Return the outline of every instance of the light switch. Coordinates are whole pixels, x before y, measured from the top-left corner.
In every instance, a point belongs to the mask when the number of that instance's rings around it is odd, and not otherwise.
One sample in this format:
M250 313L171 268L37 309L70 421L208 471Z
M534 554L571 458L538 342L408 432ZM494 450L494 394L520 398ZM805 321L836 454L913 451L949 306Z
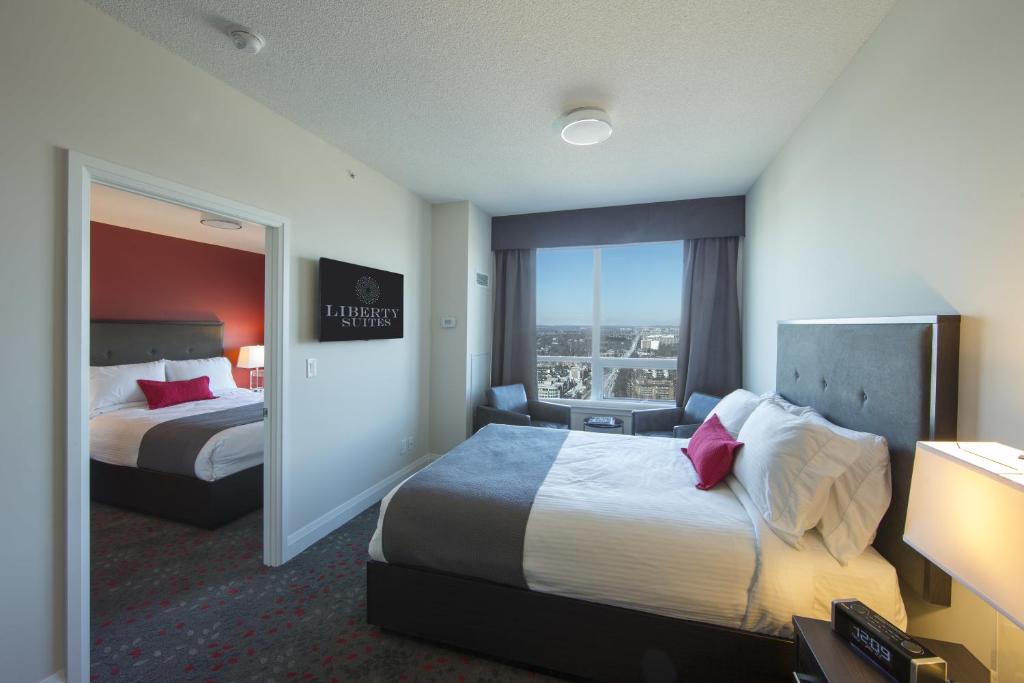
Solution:
M448 329L455 328L457 324L457 321L455 317L442 317L440 320L440 324L441 328Z
M317 359L313 358L306 358L306 377L311 378L316 377L317 373Z

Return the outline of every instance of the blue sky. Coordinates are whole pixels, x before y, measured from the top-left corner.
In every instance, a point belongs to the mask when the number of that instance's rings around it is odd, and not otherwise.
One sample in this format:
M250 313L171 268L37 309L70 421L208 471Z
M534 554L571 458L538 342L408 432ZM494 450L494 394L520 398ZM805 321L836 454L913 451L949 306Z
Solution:
M682 281L682 243L656 243L602 248L601 285L602 324L619 325L678 325L680 313ZM537 322L542 325L591 323L593 292L593 250L589 248L538 249L537 258Z

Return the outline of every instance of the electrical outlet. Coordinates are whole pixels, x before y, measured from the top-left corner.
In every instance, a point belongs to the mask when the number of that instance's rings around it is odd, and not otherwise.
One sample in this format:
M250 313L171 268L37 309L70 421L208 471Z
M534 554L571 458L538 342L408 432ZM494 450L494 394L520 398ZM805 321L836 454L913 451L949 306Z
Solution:
M306 358L306 378L312 378L317 376L317 359L313 358Z
M414 452L415 450L415 438L411 436L407 438L408 446L408 452Z

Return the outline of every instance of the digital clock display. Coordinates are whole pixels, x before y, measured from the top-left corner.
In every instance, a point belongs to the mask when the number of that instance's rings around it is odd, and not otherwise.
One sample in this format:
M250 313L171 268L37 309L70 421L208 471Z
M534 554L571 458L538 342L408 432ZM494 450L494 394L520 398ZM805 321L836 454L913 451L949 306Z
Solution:
M895 680L901 683L912 681L937 683L945 681L945 663L894 625L857 600L835 600L833 604L833 630L854 649Z
M880 619L878 624L870 623L874 618L864 606L858 605L840 605L836 612L833 627L838 634L842 636L854 647L881 669L899 681L909 680L909 661L894 651L893 637L886 637L880 629L886 626Z
M892 659L892 653L890 649L880 642L869 632L856 625L852 625L852 634L858 644L863 648L867 650L877 659L891 667Z

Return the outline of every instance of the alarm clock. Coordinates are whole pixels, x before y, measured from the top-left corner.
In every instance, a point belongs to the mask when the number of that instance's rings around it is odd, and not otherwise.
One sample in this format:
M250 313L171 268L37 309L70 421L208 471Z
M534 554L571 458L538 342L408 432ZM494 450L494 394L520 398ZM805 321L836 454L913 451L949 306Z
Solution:
M899 683L946 683L947 668L945 660L937 656L923 645L856 599L842 599L832 601L832 628L835 633Z

